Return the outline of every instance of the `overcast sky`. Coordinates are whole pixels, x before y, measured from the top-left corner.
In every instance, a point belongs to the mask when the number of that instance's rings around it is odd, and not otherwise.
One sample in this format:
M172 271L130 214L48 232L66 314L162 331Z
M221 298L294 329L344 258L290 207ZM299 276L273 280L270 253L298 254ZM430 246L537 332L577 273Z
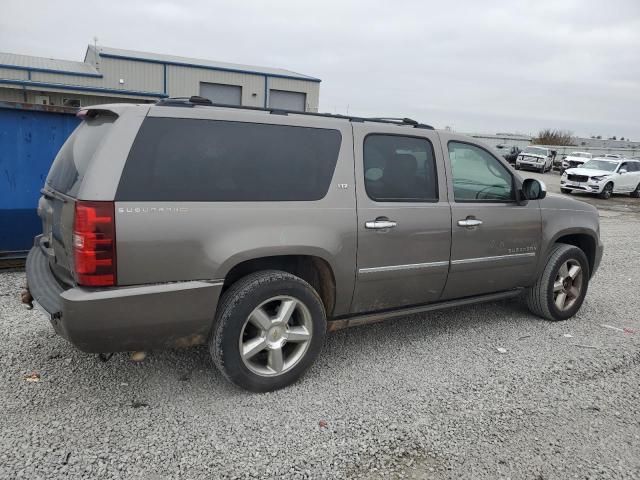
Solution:
M410 116L439 128L450 126L460 132L512 132L535 133L542 128L563 128L583 135L624 136L640 141L640 0L513 0L391 1L303 0L275 1L209 1L111 0L107 2L3 0L0 21L0 51L82 61L87 44L95 37L106 46L289 69L321 78L320 111L376 116Z

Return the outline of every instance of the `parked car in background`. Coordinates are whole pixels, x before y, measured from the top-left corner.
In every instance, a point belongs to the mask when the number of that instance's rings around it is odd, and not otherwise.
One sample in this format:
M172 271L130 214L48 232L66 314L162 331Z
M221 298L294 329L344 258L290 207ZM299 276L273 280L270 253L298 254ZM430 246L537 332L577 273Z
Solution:
M561 192L568 194L574 192L585 192L598 194L600 198L609 199L613 193L630 193L633 198L640 198L640 161L610 158L596 158L586 162L580 167L567 169L561 176Z
M603 158L609 158L616 159L623 158L623 156L619 154L606 154L601 157Z
M573 168L581 166L587 161L593 158L593 154L586 152L572 152L562 158L561 169L562 172L569 168Z
M516 170L522 169L527 169L536 170L542 173L551 170L553 159L553 151L545 147L528 146L517 156L515 166Z
M520 154L521 150L518 146L499 145L495 147L502 156L506 160L511 164L515 164L518 155Z
M82 350L95 353L208 345L214 363L230 382L258 393L284 387L300 377L320 353L326 332L400 316L522 295L533 314L552 321L568 319L578 313L602 256L598 211L591 205L561 196L546 196L545 184L533 178L522 179L495 151L476 140L405 119L397 121L283 111L212 106L210 101L198 97L187 100L167 99L152 105L113 104L89 107L79 112L82 122L60 150L45 181L38 209L43 228L28 256L26 267L28 288L22 300L39 302L56 332Z

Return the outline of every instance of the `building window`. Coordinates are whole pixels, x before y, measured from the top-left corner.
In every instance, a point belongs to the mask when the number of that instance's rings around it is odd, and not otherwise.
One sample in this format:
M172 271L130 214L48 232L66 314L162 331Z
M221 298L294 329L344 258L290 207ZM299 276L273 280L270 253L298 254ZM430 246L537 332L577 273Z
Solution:
M63 98L63 106L68 107L73 107L77 108L81 107L81 104L80 99L74 98Z

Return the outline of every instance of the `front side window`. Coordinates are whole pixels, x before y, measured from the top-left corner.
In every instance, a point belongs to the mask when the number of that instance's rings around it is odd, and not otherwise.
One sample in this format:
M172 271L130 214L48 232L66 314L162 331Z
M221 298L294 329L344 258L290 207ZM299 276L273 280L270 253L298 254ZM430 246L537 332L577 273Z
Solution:
M514 200L513 178L505 166L484 149L470 144L458 142L449 142L448 147L453 179L454 196L455 202L484 201L497 201L501 202Z
M373 134L366 137L364 143L364 172L366 192L372 200L380 202L434 202L438 200L437 178L434 154L432 144L427 139L395 135Z

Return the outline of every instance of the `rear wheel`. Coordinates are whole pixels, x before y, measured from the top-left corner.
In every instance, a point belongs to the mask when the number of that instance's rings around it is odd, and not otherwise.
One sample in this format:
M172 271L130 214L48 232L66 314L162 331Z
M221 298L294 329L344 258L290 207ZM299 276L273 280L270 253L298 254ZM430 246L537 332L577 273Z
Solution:
M272 270L253 273L234 283L223 296L216 317L216 321L210 341L210 352L217 367L231 382L250 391L265 392L282 388L296 381L308 369L320 352L326 330L326 318L324 306L316 291L305 281L286 272Z
M531 312L548 320L556 321L570 318L579 310L584 300L587 291L590 274L588 261L583 251L575 246L558 243L552 249L545 267L542 273L534 285L528 289L526 296L527 306Z
M572 190L571 189L561 188L561 193L566 194L571 194L572 192Z
M608 183L604 186L603 191L598 194L599 198L604 199L609 199L612 195L614 186L613 183Z
M631 191L631 197L636 198L640 198L640 184L638 184L636 188L632 193Z

